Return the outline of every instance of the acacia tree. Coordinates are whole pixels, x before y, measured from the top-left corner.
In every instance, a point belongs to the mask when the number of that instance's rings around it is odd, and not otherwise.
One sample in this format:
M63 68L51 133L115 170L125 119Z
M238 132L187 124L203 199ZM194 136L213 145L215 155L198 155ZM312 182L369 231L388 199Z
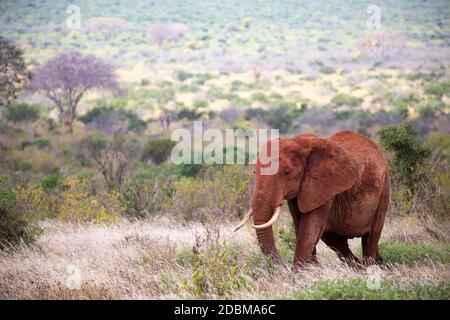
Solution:
M28 81L29 75L26 69L26 64L24 60L22 51L13 45L9 44L7 41L0 37L0 106L8 106L11 100L15 98L17 93L26 82Z
M70 128L76 117L76 109L81 99L86 92L93 89L108 90L114 91L118 89L117 81L112 68L101 60L92 55L83 55L77 52L69 52L57 56L48 60L44 65L33 72L31 86L32 90L42 93L54 102L59 112L61 122Z

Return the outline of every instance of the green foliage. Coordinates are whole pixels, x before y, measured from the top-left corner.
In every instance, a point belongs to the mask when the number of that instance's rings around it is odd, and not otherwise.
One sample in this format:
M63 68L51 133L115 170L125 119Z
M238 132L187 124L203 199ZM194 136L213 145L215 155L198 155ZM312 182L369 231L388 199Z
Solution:
M425 93L439 99L441 99L444 94L448 97L450 96L450 80L445 81L433 83L425 84L424 89Z
M332 74L336 72L336 71L333 67L329 66L320 66L319 71L320 73L327 74Z
M189 292L202 300L210 295L220 298L227 298L233 291L248 287L246 278L242 276L238 264L237 253L230 249L226 242L212 247L206 252L196 252L193 271L189 279L184 279L182 282L184 288Z
M394 152L393 168L394 172L392 173L399 175L400 179L413 191L417 188L417 183L423 182L423 174L421 167L430 155L430 150L425 146L423 142L418 139L416 129L409 124L398 126L389 126L381 129L378 133L380 137L380 142L386 150Z
M294 293L292 297L295 299L322 300L350 300L354 299L361 300L390 300L397 299L401 300L410 299L414 300L419 299L428 300L433 299L442 300L446 300L450 294L449 284L441 283L437 285L418 283L413 283L403 286L392 281L382 281L380 289L376 290L369 289L365 279L357 277L349 280L321 280L315 283L311 288Z
M41 178L39 184L45 189L53 189L57 187L61 182L62 181L62 177L58 174L60 173L55 172Z
M268 102L269 104L269 100L265 94L261 92L256 92L251 95L251 99L254 101L267 104Z
M33 146L37 146L38 149L51 148L51 143L49 140L45 139L36 139L32 141L23 141L20 146L22 150L28 147Z
M298 111L286 105L282 105L270 110L269 110L266 117L266 121L271 127L275 129L279 129L281 134L285 134L294 129L298 126L295 122L298 117Z
M177 114L177 116L176 116L178 120L185 119L189 120L191 121L200 119L203 115L203 112L192 110L186 108L182 108Z
M6 118L7 120L15 123L32 122L36 121L39 118L40 112L38 107L34 105L29 105L25 103L11 103L6 110Z
M31 227L25 218L17 209L18 202L16 193L6 185L2 178L0 181L0 250L10 245L14 245L19 244L21 240L27 242L31 242L39 233L39 229Z
M195 101L194 102L194 108L198 109L202 109L210 107L209 106L209 102L205 100L197 100Z
M334 97L333 97L332 101L337 107L344 106L356 107L360 106L363 101L363 99L358 97L355 97L343 94L339 94Z
M141 159L144 161L151 160L153 163L158 164L165 162L170 155L173 148L176 144L176 142L169 139L155 139L149 141L145 144Z
M141 132L147 128L147 123L143 120L138 117L136 113L131 111L120 109L113 107L97 107L90 110L84 115L79 117L78 119L85 124L93 123L99 119L105 119L110 118L111 120L105 124L107 125L109 130L109 126L116 123L121 119L127 123L127 130L137 132ZM102 129L101 127L97 129ZM116 116L116 118L113 117Z
M418 106L418 111L421 119L428 120L433 120L438 113L444 108L444 105L442 101L432 100L430 100Z
M429 133L426 139L427 145L428 145L430 149L440 152L445 159L450 162L450 134L442 132L436 132L438 131Z
M383 263L404 264L410 266L425 260L430 260L446 264L450 264L450 246L445 244L425 244L397 243L388 241L384 241L379 244L380 254L383 258Z
M185 221L197 221L206 222L218 219L229 219L243 213L247 207L249 200L249 181L247 177L248 167L239 165L228 165L226 166L213 166L203 171L202 174L193 178L184 178L174 181L173 186L175 192L171 209L174 214Z
M0 37L0 68L1 72L0 83L0 106L8 106L10 102L16 98L17 94L28 80L29 79L29 75L26 69L26 64L23 56L23 52L13 45L8 42L4 38Z
M124 200L125 206L125 213L129 216L135 218L143 218L169 209L171 204L174 191L172 187L170 176L158 177L147 177L144 179L132 179L127 181L121 189L121 195Z
M141 86L146 86L150 84L150 81L147 79L141 79L141 83L140 81Z
M176 77L179 81L184 82L184 81L193 77L193 74L190 73L183 70L180 70L175 72L175 79Z
M117 222L123 214L125 209L122 203L120 195L117 191L111 190L105 190L96 188L94 181L89 179L81 179L76 177L72 177L67 179L64 186L64 190L61 195L62 200L59 213L58 218L66 222L79 223L84 223L88 222L109 224Z

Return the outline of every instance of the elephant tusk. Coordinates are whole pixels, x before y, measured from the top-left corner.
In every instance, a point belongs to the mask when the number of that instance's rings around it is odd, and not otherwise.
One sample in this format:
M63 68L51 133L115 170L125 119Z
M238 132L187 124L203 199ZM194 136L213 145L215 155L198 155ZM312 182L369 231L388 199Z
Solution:
M267 222L263 224L259 225L254 225L252 226L256 229L263 229L269 227L277 220L279 216L281 211L281 207L277 207L271 219Z
M238 231L239 229L243 227L248 220L249 220L252 215L253 214L252 209L249 209L249 210L246 214L242 220L236 227L233 231L234 232Z

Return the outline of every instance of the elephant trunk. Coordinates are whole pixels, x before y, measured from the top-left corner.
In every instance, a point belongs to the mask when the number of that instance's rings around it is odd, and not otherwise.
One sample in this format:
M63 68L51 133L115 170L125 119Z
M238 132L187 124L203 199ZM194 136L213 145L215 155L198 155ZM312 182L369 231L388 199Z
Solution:
M254 224L259 245L261 249L264 254L271 257L277 261L281 261L275 245L272 224L266 227L260 228L257 227L266 224L271 220L275 213L277 216L279 213L278 204L274 205L273 201L267 200L271 198L267 194L263 194L257 193L253 198L253 203L252 207Z

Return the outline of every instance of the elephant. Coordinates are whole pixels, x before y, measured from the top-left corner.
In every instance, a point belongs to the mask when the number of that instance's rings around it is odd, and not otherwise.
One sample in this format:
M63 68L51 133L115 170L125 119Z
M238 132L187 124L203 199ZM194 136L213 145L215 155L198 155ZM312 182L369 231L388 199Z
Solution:
M240 229L252 216L259 245L263 253L281 263L281 259L275 246L272 226L279 216L282 204L285 199L292 217L296 236L296 245L294 259L294 267L301 267L312 262L317 262L316 245L320 239L338 255L342 261L361 266L361 262L356 258L349 248L348 239L361 237L363 260L363 264L381 263L382 259L379 252L378 245L388 207L390 192L390 182L387 164L383 153L374 141L365 136L349 131L341 131L328 138L322 138L312 134L303 134L290 139L279 139L278 171L270 176L261 174L262 163L258 157L255 166L256 182L250 209L234 231Z

